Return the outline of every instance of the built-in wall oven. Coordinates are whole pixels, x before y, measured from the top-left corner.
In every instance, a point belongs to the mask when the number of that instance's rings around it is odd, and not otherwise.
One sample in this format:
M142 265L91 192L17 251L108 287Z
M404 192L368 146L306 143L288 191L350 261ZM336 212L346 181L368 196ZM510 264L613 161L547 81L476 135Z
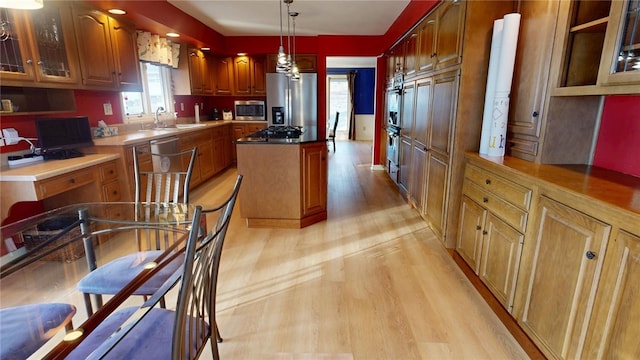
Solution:
M398 183L399 169L401 120L402 98L402 94L403 80L402 73L396 73L393 79L392 86L387 89L386 96L385 113L386 117L387 145L387 171L389 175L394 182Z

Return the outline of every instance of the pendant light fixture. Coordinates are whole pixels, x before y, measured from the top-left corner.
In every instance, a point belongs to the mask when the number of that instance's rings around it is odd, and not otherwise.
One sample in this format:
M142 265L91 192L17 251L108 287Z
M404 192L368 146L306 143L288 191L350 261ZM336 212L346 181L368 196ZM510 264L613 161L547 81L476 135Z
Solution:
M296 17L300 14L297 12L289 12L289 16L292 18L293 26L293 56L291 68L291 76L292 80L298 80L300 79L300 75L298 67L296 63Z
M284 0L284 1L287 5L287 46L288 50L287 59L287 72L286 74L289 78L291 75L292 58L291 55L291 33L290 10L290 4L294 1L292 0Z
M279 7L280 13L279 11L280 21L280 43L278 51L276 69L276 73L289 73L291 65L289 58L291 58L285 53L283 41L283 33L282 10L282 3L287 4L287 13L289 6L294 0L279 0Z

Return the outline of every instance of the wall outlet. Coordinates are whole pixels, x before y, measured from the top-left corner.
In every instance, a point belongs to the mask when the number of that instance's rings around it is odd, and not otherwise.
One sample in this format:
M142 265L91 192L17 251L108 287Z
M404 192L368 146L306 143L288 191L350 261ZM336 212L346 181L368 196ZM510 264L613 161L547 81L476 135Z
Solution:
M184 103L180 103L180 107L181 111L184 111Z
M104 111L104 115L113 115L113 112L111 103L104 103L103 105Z

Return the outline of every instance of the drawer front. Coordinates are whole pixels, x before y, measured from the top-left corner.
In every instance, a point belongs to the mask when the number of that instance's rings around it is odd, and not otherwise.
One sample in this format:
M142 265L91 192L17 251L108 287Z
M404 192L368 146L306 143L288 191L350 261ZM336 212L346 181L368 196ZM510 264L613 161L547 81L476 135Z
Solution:
M499 197L524 210L528 210L530 206L532 191L524 187L492 173L483 170L468 163L465 172L465 177L470 180L483 189L491 192Z
M464 194L478 203L485 207L490 211L515 228L524 233L526 228L526 224L528 213L504 200L491 192L485 191L478 185L468 179L464 180L463 190Z
M113 181L108 183L107 183L102 186L103 194L103 201L112 202L120 201L121 199L121 192L120 185L118 181Z
M117 166L115 162L110 162L100 167L101 180L102 184L107 182L118 178Z
M37 186L38 195L40 199L47 198L85 185L96 181L93 171L93 168L87 168L55 177L53 178L37 182L36 188Z

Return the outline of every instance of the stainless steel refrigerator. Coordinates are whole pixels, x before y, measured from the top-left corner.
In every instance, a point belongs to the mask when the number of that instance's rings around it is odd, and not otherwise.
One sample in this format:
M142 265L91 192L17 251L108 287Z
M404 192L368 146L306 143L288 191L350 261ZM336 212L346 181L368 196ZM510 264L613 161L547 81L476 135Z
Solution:
M313 73L302 73L299 80L292 80L284 74L276 73L267 73L267 118L269 125L301 126L305 129L311 131L317 131L317 74Z

